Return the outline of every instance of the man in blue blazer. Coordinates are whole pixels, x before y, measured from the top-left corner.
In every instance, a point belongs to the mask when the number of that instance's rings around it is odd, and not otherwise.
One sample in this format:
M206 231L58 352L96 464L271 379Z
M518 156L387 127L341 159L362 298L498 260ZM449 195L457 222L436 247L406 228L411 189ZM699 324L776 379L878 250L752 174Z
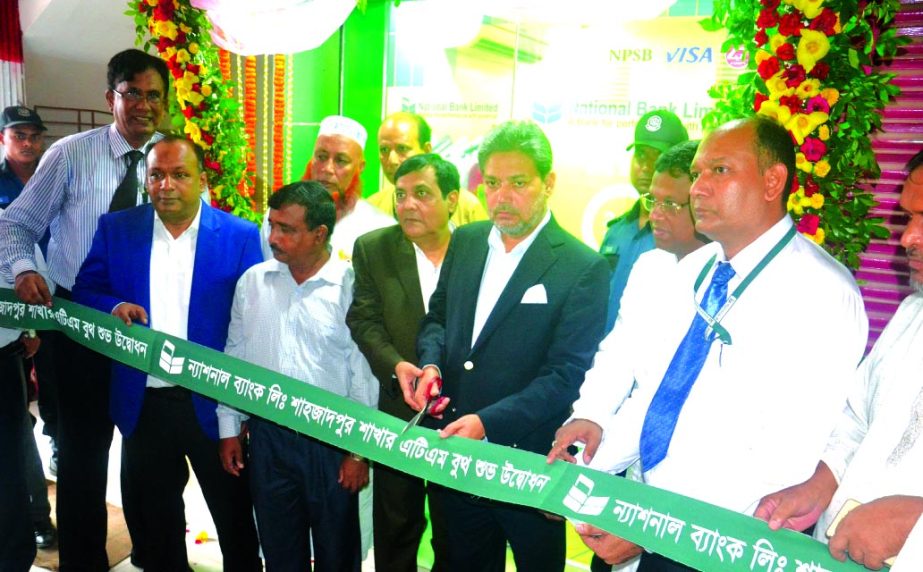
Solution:
M444 438L459 436L540 453L549 449L558 425L568 417L570 400L576 396L604 330L608 290L609 267L601 256L560 228L546 206L555 183L550 143L533 122L506 122L487 134L478 152L491 222L474 222L456 229L418 338L419 371L396 370L406 401L416 410L422 409L441 374L444 397L433 412L444 416L433 424ZM504 571L506 542L510 543L518 570L560 572L565 562L565 533L563 521L552 521L533 509L481 499L437 487L446 516L449 570ZM414 376L420 379L413 390Z
M152 203L101 217L90 251L77 276L73 292L75 301L119 317L127 324L140 323L220 351L225 345L234 290L239 276L262 259L257 226L203 204L201 193L207 187L200 148L182 137L168 136L151 147L147 159L147 188ZM141 499L141 516L145 531L145 571L180 571L188 569L182 492L188 479L187 456L196 474L217 529L226 570L262 570L247 483L223 472L217 452L216 402L132 368L114 362L110 393L110 413L125 438L125 477Z

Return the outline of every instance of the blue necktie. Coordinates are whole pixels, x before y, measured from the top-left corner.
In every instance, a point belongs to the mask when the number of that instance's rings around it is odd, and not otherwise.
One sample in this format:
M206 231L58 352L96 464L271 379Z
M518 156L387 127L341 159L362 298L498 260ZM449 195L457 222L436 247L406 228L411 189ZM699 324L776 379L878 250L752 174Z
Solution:
M640 440L640 455L642 470L647 471L654 468L666 455L681 409L702 369L715 336L711 334L706 337L707 323L697 312L685 336L678 347L648 409L643 425ZM718 264L703 299L703 308L709 316L714 316L725 303L727 297L728 281L736 274L729 263L723 262Z

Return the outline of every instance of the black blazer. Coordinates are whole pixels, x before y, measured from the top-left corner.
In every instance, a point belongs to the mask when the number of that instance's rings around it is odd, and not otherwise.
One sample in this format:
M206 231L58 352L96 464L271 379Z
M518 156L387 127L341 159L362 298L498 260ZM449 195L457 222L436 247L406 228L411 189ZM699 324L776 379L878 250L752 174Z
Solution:
M479 414L489 442L547 454L557 428L565 421L604 332L608 293L609 271L605 259L562 229L552 217L529 247L490 314L473 348L471 339L477 298L488 251L487 238L492 226L490 222L472 223L459 228L453 237L417 343L420 365L435 364L441 369L444 383L443 394L452 399L443 419L427 422L439 428L467 413ZM531 289L529 299L540 302L543 290L546 303L523 303L523 295Z
M404 402L398 383L393 377L395 365L400 361L417 362L415 342L424 313L424 308L413 247L397 224L365 234L356 241L353 251L353 267L355 272L354 295L346 320L354 340L368 361L381 386L379 405L380 410L408 420L415 412Z

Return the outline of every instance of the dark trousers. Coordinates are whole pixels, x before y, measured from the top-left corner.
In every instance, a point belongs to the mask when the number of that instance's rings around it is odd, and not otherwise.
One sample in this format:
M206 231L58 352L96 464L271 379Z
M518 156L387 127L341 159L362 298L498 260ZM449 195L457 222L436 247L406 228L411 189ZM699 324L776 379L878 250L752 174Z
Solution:
M106 551L107 516L106 499L107 470L113 427L108 411L110 366L108 359L85 348L58 332L47 332L43 335L54 337L59 385L57 516L61 572L103 572L109 569Z
M358 513L358 494L346 492L337 481L343 456L342 451L264 420L253 418L250 422L250 452L251 490L267 572L303 572L311 569L311 551L309 536L313 538L315 570L319 572L358 572L360 568L360 543Z
M23 419L25 408L25 396L19 373L19 356L14 354L21 347L18 341L0 348L0 572L24 572L29 570L36 554L35 540L29 514L29 495L27 489L23 429Z
M246 475L235 477L222 470L216 441L209 438L202 429L196 417L190 392L182 387L146 389L139 421L135 431L125 439L126 475L133 489L140 493L143 534L144 568L146 572L174 572L188 570L188 561L185 540L185 507L182 496L189 477L187 457L196 475L217 530L225 571L252 572L262 570Z
M425 505L428 487L425 481L383 465L375 465L373 504L373 521L375 560L375 570L383 572L416 572L419 544L426 527ZM447 547L444 521L437 497L429 495L430 518L432 525L432 544L435 557L432 572L443 572L447 555Z
M432 494L442 500L441 508L446 516L446 527L448 546L448 572L466 572L472 570L483 572L503 572L505 568L507 541L512 549L517 570L527 570L531 572L561 572L565 565L565 527L563 521L552 521L534 509L482 499L434 485Z

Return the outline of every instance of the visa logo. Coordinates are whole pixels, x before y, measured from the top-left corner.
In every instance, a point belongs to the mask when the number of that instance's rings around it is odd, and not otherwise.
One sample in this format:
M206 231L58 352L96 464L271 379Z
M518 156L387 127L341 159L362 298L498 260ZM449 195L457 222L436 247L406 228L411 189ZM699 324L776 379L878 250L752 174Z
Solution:
M702 48L694 45L694 47L685 47L677 48L667 52L666 57L667 63L713 63L713 52L711 47Z
M611 62L634 62L651 61L652 57L652 50L648 48L642 49L610 49L609 60Z

